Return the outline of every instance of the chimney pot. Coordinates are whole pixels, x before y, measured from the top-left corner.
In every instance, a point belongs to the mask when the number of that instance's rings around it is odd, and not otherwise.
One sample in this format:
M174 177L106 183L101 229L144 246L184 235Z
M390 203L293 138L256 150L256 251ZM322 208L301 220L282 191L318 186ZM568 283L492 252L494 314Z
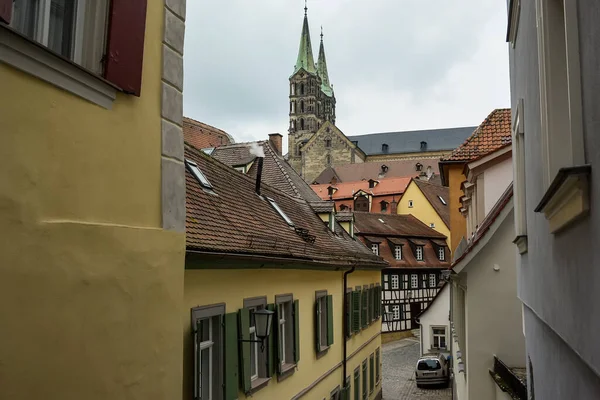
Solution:
M269 141L276 151L278 155L282 156L282 135L278 133L271 133L273 134L269 134Z

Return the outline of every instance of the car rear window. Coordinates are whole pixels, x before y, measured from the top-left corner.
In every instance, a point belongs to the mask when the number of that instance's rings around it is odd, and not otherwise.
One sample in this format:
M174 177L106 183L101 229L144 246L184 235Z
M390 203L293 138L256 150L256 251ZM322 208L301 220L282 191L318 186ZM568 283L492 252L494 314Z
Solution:
M438 360L420 360L418 364L417 369L420 370L436 370L441 368L441 366Z

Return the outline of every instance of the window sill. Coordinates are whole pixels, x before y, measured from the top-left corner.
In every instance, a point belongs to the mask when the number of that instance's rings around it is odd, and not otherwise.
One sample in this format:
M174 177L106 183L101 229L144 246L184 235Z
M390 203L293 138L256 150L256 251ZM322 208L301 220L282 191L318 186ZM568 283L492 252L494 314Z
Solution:
M319 351L317 352L316 357L318 359L319 359L325 355L326 355L329 349L329 346L321 346Z
M281 367L281 371L278 375L277 381L280 382L286 379L292 375L294 374L296 368L296 364L285 364Z
M528 249L528 242L527 235L518 235L513 241L514 244L517 245L520 254L524 254L527 253Z
M251 388L250 393L252 394L267 386L271 378L258 378L251 382Z
M90 102L110 110L116 97L117 88L99 76L54 53L45 47L29 39L5 25L0 24L0 61L78 96Z
M589 177L591 173L591 165L584 165L575 167L561 168L559 171L534 212L543 212L549 223L551 233L557 233L568 227L580 219L588 213L590 208L589 199Z

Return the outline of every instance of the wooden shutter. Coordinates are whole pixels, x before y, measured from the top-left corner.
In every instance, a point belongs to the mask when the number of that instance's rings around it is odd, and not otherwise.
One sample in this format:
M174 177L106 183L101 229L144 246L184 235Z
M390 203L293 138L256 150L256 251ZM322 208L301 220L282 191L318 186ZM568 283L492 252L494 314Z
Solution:
M321 321L320 308L319 304L321 299L317 299L315 303L315 339L316 351L319 352L321 351Z
M251 390L251 350L249 342L240 342L240 385L244 392L247 393ZM250 340L250 334L249 330L250 326L250 310L246 308L241 308L238 313L239 319L239 338L243 340Z
M300 316L299 309L299 300L295 300L293 304L294 304L293 312L294 334L294 363L298 364L300 357L300 335L299 314Z
M373 307L374 303L373 298L373 288L369 288L367 289L368 297L368 311L367 324L371 324L371 323L373 319L373 313L374 309Z
M353 291L352 294L352 330L355 334L360 331L360 310L361 306L360 301L360 291Z
M327 345L329 346L333 344L334 342L333 315L333 304L332 295L327 295L326 299L327 303Z
M354 372L354 398L355 400L359 400L360 398L360 369L358 368L356 368Z
M224 400L236 400L238 396L239 375L238 377L239 366L238 361L239 357L238 350L239 339L238 328L238 316L235 312L224 315Z
M277 372L281 374L281 355L279 350L280 346L279 323L280 317L278 311L276 312L275 304L268 304L266 308L270 311L274 311L275 313L273 317L274 319L272 322L272 330L271 334L267 337L267 377L271 377L274 376L275 370L275 365L277 365Z
M369 360L369 378L370 388L370 392L373 392L375 386L374 371L374 356L372 353Z
M366 328L367 326L368 310L368 294L367 290L362 290L361 293L361 307L362 305L361 314L361 322L362 328Z
M379 382L380 378L380 361L381 363L380 356L380 350L379 347L376 351L375 356L375 378L376 382Z
M367 364L366 360L365 360L362 365L362 386L363 399L367 399L368 392L367 379Z
M147 0L111 0L107 41L107 47L105 71L105 78L116 85L127 93L140 96L141 88L145 31Z
M9 25L11 21L13 4L13 0L0 0L0 22L3 22Z

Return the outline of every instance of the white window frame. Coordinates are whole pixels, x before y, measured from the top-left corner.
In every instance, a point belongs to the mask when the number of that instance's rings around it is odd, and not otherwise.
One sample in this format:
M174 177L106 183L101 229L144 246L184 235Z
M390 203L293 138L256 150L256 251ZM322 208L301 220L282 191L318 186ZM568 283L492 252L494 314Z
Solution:
M209 367L208 376L212 377L213 373L213 348L214 344L213 337L213 317L207 317L208 323L209 339L200 343L199 347L200 353L200 360L202 360L204 350L208 352L209 363ZM200 397L205 398L208 400L212 399L213 384L212 379L209 379L208 396L202 396ZM202 383L200 380L200 389L200 393L202 393ZM202 366L202 361L200 361L199 365Z
M439 247L438 252L438 257L440 261L445 261L445 248L443 247Z
M279 334L281 339L279 344L278 344L281 349L282 358L281 359L281 365L283 365L287 362L285 348L286 350L286 318L285 320L286 308L287 302L283 302L278 304L280 317L278 322L279 326Z
M551 2L546 0L536 0L536 11L540 89L541 137L543 168L543 186L547 189L561 167L568 167L585 164L581 95L581 87L579 57L579 34L577 14L577 2L570 0L555 0ZM552 6L556 1L560 1L562 12Z
M435 349L447 349L447 327L445 326L431 326L431 333L432 337L431 342L431 347ZM443 329L444 333L443 334L439 333L435 333L436 328L437 329ZM445 344L444 348L440 346L441 341L442 337L444 340ZM435 346L435 341L437 337L438 342L438 346Z
M275 200L269 197L267 197L267 199L271 205L275 210L284 220L289 226L294 227L294 223L293 222L285 213L279 206L275 201Z
M258 339L256 335L256 329L255 325L251 325L249 329L250 336L250 340L256 341L250 344L252 351L250 356L251 358L251 365L254 367L255 373L251 375L251 381L256 381L259 377L259 367L258 358L259 349L257 341ZM251 312L256 310L256 307L250 308Z
M185 161L188 166L188 167L192 173L198 181L203 188L211 190L214 188L210 182L202 172L198 166L194 161L186 159Z
M422 261L423 259L423 250L424 252L423 246L419 245L418 244L415 248L415 257L417 261Z
M399 275L395 274L392 274L391 277L391 289L399 289Z
M418 288L418 274L411 274L411 281L410 283L411 289L415 289Z
M436 275L432 273L430 273L429 276L429 286L431 287L435 287L436 285Z
M400 320L401 318L401 316L400 305L392 305L392 320Z
M192 322L194 337L194 397L204 400L212 400L220 398L219 389L225 380L222 371L223 361L224 332L219 322L225 313L225 303L196 307L192 308ZM207 323L208 334L208 338L200 342L198 335L202 335L202 328L198 329L199 325ZM205 371L206 375L202 373L203 357L208 357L208 371ZM203 386L203 376L208 377L208 386ZM204 389L207 393L202 393Z
M374 254L378 256L379 254L379 244L374 243L371 245L371 249L373 253Z
M396 245L394 251L395 249L395 259L398 260L402 260L402 246L398 245Z

